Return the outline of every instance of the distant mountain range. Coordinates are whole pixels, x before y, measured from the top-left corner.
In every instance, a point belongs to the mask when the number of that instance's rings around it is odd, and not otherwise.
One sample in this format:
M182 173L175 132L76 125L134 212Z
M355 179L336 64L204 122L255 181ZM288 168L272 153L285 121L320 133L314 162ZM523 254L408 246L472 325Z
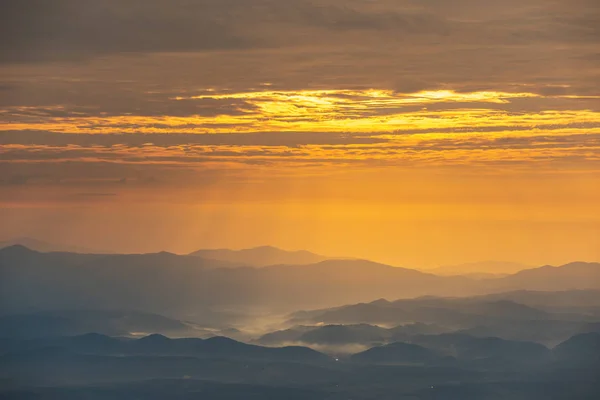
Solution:
M83 254L71 252L39 252L17 244L0 250L0 399L85 399L97 400L222 398L227 399L380 399L546 399L597 398L600 336L600 264L576 262L557 267L547 266L482 280L463 276L443 276L357 259L328 259L306 264L271 264L278 252L279 261L291 255L275 250L259 251L250 267L229 254L178 255L165 252L149 254ZM291 257L287 262L299 262L300 257Z
M515 273L533 267L522 264L513 262L493 261L483 261L454 265L450 265L429 269L425 269L422 271L444 276L460 275L484 278L491 278Z
M327 257L303 250L295 251L288 251L270 246L263 246L254 248L239 250L222 249L204 250L199 250L189 254L191 255L209 259L219 260L246 266L262 267L272 265L297 265L318 263L329 258Z
M214 337L206 339L190 338L172 339L159 334L153 334L137 339L117 338L90 332L89 334L74 336L50 336L23 341L18 339L6 340L0 344L0 354L10 352L14 353L25 352L30 354L34 351L53 349L73 354L101 355L120 356L124 355L135 356L149 355L160 356L216 357L242 359L260 359L288 361L317 362L327 361L328 357L314 350L304 347L295 346L277 347L266 347L242 343L226 337Z
M32 338L46 336L72 336L95 332L112 336L140 336L152 333L161 333L178 337L185 336L215 336L209 332L195 328L192 324L155 314L118 310L88 310L76 309L74 310L60 310L0 316L0 338Z
M435 398L468 400L487 399L595 399L600 389L598 378L600 334L594 333L575 335L552 349L535 343L503 340L498 338L477 338L462 334L428 335L411 342L396 342L371 348L344 358L334 358L305 347L270 348L250 345L219 337L205 340L190 338L172 340L160 335L152 335L136 340L110 337L93 333L75 337L50 337L31 340L0 341L0 397L8 399L62 399L123 400L135 398L152 399L257 399L323 400L330 399L428 399Z
M564 309L585 313L594 308L600 308L600 290L577 290L546 292L522 290L467 297L442 297L428 296L390 301L382 299L367 303L361 303L317 310L296 312L291 315L292 319L298 322L325 323L360 323L358 322L393 324L415 321L427 323L429 319L437 321L447 320L456 322L457 318L465 318L477 316L500 318L523 319L573 319Z
M0 313L50 309L68 309L74 304L87 309L119 309L126 303L130 309L159 314L186 313L203 306L267 306L286 310L370 301L375 298L406 298L427 295L450 296L464 296L524 289L546 290L583 289L600 289L600 263L573 263L558 267L543 267L496 279L478 280L458 276L444 277L368 261L335 259L304 265L277 265L260 268L236 267L235 263L196 256L166 253L118 255L112 254L41 253L19 245L0 249Z
M39 252L66 252L86 254L102 254L109 253L108 251L79 246L75 246L66 244L61 244L53 243L28 237L22 237L3 241L0 241L0 249L11 246L20 245Z
M547 364L553 357L551 350L541 344L523 341L516 341L506 340L494 337L480 338L462 334L443 334L441 335L424 335L413 338L411 343L401 342L396 342L381 346L377 346L352 356L353 361L375 364L433 364L452 365L455 361L459 361L465 366L474 364L480 367L491 368L503 368L507 366L516 364L533 366ZM589 350L591 346L586 346Z
M459 332L478 337L496 336L509 340L534 341L552 345L579 333L600 332L600 290L581 291L548 292L518 291L462 298L424 297L392 301L382 300L317 310L296 312L291 315L289 322L293 327L288 329L267 334L258 339L259 344L291 343L328 345L335 344L353 344L372 345L378 343L388 343L395 340L407 340L414 335L450 332ZM544 303L545 299L555 299Z

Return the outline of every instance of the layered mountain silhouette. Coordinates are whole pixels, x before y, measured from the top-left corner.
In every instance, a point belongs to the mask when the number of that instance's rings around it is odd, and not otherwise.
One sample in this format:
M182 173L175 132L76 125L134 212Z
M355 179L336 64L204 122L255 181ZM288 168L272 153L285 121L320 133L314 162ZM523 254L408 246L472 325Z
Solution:
M415 321L426 323L435 323L450 324L458 326L478 321L483 321L487 318L530 319L543 319L548 318L548 313L531 307L508 300L486 301L478 301L471 298L427 298L406 299L383 303L379 301L368 303L362 303L334 308L314 311L306 313L299 312L292 315L293 320L300 321L304 320L316 323L355 323L359 321L371 323L390 324L408 323Z
M396 342L384 346L374 347L363 352L352 355L350 360L357 362L362 362L378 364L428 364L438 361L442 358L441 355L425 347L410 343Z
M168 253L120 255L101 254L49 253L37 252L21 246L11 246L0 250L0 312L7 313L28 312L32 310L69 309L75 304L84 309L119 309L126 303L130 309L159 314L188 313L197 308L196 304L207 306L265 306L292 309L367 301L381 297L396 298L435 294L442 296L471 295L521 289L555 290L566 286L575 289L600 289L600 263L574 263L559 267L545 267L526 271L504 278L481 281L460 277L443 277L404 268L399 268L364 260L327 260L312 264L268 266L261 268L233 268L230 262ZM525 310L520 305L508 304L487 304L487 312L523 315L527 312L534 313L542 310ZM401 322L395 317L378 317L378 313L386 313L385 307L364 304L365 323L379 318L391 322ZM436 314L435 305L426 310L428 315ZM438 310L442 319L444 311Z
M513 274L532 267L520 263L497 261L483 261L479 262L466 263L460 264L443 266L424 270L424 271L438 275L447 276L459 275L486 278L500 277L498 276Z
M600 289L600 263L574 262L560 266L545 266L521 271L513 275L508 276L501 279L496 282L491 282L493 286L500 289L509 288L512 290L521 289L548 291L556 291L578 289Z
M224 261L240 265L262 267L272 265L297 265L318 263L327 259L327 257L303 250L295 251L288 251L270 246L263 246L252 248L239 250L221 249L213 249L199 250L189 254L204 258Z
M77 354L111 356L140 356L144 355L165 356L212 357L234 359L262 359L274 361L307 362L321 362L330 360L327 356L309 348L297 346L277 347L264 347L240 342L224 337L215 337L207 339L193 338L172 339L160 334L154 334L137 339L117 338L95 333L90 333L85 335L61 337L46 337L27 340L14 339L2 342L0 350L5 353L14 357L20 354L34 355L39 351L45 351L52 348L54 353Z
M547 361L551 354L549 349L541 344L525 341L516 341L503 339L496 337L475 337L470 335L453 333L433 335L419 335L412 338L411 342L463 360L500 359L509 359L515 361Z
M580 334L572 337L564 342L560 344L553 349L554 354L557 360L567 365L588 365L596 368L600 366L600 332L590 332L588 333Z
M368 346L404 340L416 335L448 332L449 329L436 325L430 324L416 323L387 328L380 326L361 323L362 324L336 325L296 326L283 330L271 332L263 335L256 340L257 343L267 345L280 345L286 343L299 343L308 346L312 345L329 346L358 344Z
M200 330L182 321L155 314L132 311L114 310L62 310L38 312L34 313L0 316L0 338L32 338L46 336L74 336L92 332L113 336L124 336L141 335L151 332L178 336L193 335L209 335L210 332Z
M587 332L600 332L600 291L577 291L549 292L518 291L462 298L424 297L391 301L381 299L377 301L309 311L299 311L290 315L290 324L300 324L301 330L294 328L284 331L263 336L261 340L273 341L280 335L291 337L300 342L307 333L312 330L318 332L323 324L341 326L337 329L359 329L365 324L380 325L375 328L378 333L371 338L365 334L363 344L373 344L373 340L386 342L405 339L413 335L456 331L479 337L497 336L509 340L533 341L553 345L574 335ZM551 297L555 299L542 306L544 299Z
M21 237L3 241L0 241L0 249L3 248L18 245L23 246L36 251L43 252L68 252L86 254L96 254L109 253L108 251L104 250L90 248L81 246L77 246L65 244L52 243L34 238L26 237Z
M407 363L428 364L432 363L450 365L455 361L459 362L463 365L469 365L486 368L505 367L509 365L538 365L550 362L552 358L552 351L543 345L531 342L506 340L495 337L480 338L462 334L443 334L439 335L418 335L410 339L410 342L396 342L381 346L376 346L350 357L353 361L377 364L403 364Z
M335 359L310 349L301 347L271 348L249 345L220 337L204 340L190 338L170 339L161 335L152 335L136 340L117 338L92 333L73 337L52 337L29 340L0 341L0 377L5 383L0 394L8 398L59 398L126 399L138 395L142 398L237 398L271 398L303 398L307 399L356 398L408 398L432 392L445 394L457 390L471 398L505 398L507 393L512 398L542 399L547 398L567 399L567 393L578 398L593 398L599 387L596 381L597 376L599 335L577 335L552 349L533 343L509 341L496 338L477 338L462 334L420 335L411 342L395 342L356 353L347 358ZM562 392L565 396L545 396L548 388Z

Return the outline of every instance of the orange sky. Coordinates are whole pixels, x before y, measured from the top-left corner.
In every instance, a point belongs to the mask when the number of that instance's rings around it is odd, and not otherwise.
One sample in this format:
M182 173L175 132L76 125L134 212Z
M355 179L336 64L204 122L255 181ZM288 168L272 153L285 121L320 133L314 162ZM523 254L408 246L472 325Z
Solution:
M598 61L598 8L589 0L514 0L485 6L473 0L286 1L248 0L244 2L205 0L172 4L151 0L143 7L134 3L61 0L35 12L10 0L2 14L13 41L3 45L0 67L0 188L0 238L24 236L120 251L189 251L205 247L246 247L269 244L291 249L305 248L326 254L365 257L407 266L424 266L493 259L537 264L600 259L600 65Z

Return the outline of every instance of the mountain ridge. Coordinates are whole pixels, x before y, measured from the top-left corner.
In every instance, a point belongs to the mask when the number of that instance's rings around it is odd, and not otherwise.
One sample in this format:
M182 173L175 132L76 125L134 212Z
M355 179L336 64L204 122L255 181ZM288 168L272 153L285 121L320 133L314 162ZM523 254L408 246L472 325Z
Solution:
M317 254L304 250L288 251L272 246L258 246L258 247L236 250L223 248L219 249L201 249L188 254L193 256L242 264L247 266L262 267L270 265L297 265L310 264L322 261L328 259L328 257Z

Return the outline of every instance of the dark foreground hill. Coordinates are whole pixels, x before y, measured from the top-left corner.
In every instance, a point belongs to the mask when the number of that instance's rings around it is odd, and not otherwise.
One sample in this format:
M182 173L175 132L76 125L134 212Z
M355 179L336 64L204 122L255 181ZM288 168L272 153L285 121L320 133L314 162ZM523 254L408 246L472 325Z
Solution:
M327 356L309 348L296 346L278 347L265 347L242 343L226 337L215 337L207 339L191 338L172 339L159 334L153 334L139 339L117 338L95 333L90 333L85 335L65 337L48 337L25 340L15 339L8 339L0 342L0 350L7 358L34 357L47 354L73 354L107 356L180 356L206 358L250 359L296 362L323 362L328 360Z
M113 310L58 310L23 314L0 316L0 338L30 338L48 336L73 336L93 332L114 336L121 336L142 335L146 333L153 332L179 336L203 333L187 323L160 315L133 311Z
M306 349L270 349L246 345L222 338L200 341L194 339L172 340L156 334L140 340L117 339L101 335L87 335L78 337L26 341L8 344L0 354L0 398L5 399L163 399L233 399L237 398L262 399L353 399L362 400L421 399L426 400L439 398L460 400L503 399L551 400L594 399L600 394L600 384L597 379L598 359L580 358L584 354L591 354L597 350L598 338L592 335L574 337L551 351L539 345L460 336L436 335L418 343L397 343L375 348L346 359L335 360ZM445 353L456 349L462 350L453 356Z

